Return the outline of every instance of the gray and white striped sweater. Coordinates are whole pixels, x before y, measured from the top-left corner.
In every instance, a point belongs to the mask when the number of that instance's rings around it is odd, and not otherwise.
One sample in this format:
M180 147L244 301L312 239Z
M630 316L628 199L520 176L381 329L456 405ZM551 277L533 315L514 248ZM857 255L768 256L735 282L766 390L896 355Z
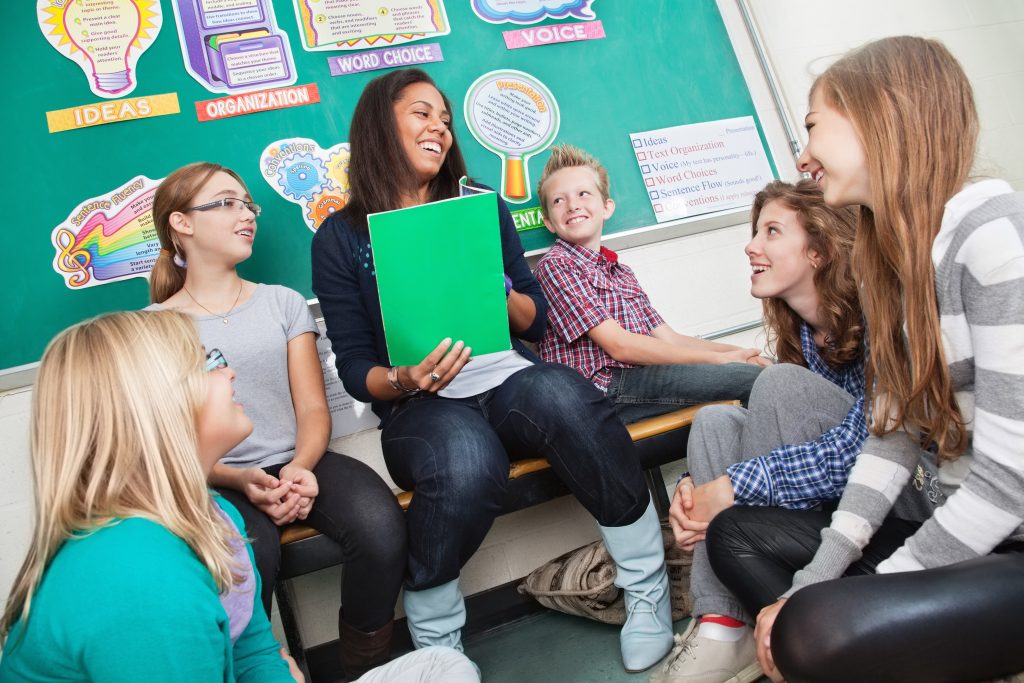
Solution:
M969 186L949 200L932 251L945 355L959 406L970 430L970 446L958 460L936 469L933 454L922 452L915 438L903 432L867 438L830 526L822 531L822 544L810 564L797 574L787 596L804 586L838 577L856 560L895 502L913 498L931 505L934 511L908 541L877 568L880 573L917 570L950 564L985 555L1005 540L1024 540L1024 193L1016 193L1002 180L987 180ZM915 485L906 487L915 471Z

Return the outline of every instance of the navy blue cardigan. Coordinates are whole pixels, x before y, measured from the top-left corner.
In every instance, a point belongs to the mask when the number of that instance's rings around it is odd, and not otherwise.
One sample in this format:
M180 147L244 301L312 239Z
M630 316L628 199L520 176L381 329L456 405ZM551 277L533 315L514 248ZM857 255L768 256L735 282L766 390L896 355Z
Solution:
M338 373L348 393L358 400L371 403L375 413L385 421L391 409L391 402L375 399L369 392L366 382L367 373L377 365L389 365L373 259L368 232L353 227L345 209L324 221L312 239L312 287L319 301L336 360ZM509 209L499 195L498 207L504 268L517 292L532 297L536 307L536 316L530 327L520 336L529 342L539 342L546 328L547 303L540 286L530 270ZM518 339L513 336L513 347L529 359L537 360ZM436 273L427 272L424 277L437 277Z

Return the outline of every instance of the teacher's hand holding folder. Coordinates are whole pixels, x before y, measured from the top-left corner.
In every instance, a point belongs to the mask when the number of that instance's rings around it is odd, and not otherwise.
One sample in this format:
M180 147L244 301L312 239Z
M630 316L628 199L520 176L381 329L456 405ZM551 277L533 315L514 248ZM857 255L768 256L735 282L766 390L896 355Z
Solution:
M469 361L472 349L459 340L453 344L451 338L446 338L419 363L411 366L393 366L388 373L388 380L392 387L404 393L413 393L424 391L435 393L446 387Z

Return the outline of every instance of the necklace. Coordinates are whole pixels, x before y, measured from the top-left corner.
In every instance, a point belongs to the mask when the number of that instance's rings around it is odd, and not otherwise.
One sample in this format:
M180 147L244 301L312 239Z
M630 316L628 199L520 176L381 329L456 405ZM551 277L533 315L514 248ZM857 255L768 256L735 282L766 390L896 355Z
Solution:
M222 323L226 325L229 323L228 318L231 314L239 301L244 282L245 281L240 281L239 289L233 304L231 306L224 314L218 314L213 312L202 304L191 294L187 288L183 286L182 288L194 303L211 315L222 318Z

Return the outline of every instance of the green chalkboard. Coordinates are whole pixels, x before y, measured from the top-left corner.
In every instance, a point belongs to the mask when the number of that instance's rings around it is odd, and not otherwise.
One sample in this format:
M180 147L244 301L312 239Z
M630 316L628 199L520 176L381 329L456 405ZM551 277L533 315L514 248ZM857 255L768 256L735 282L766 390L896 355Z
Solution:
M326 58L339 53L303 51L291 0L273 0L279 26L289 35L299 84L317 83L322 103L199 123L193 103L219 97L201 87L184 69L171 2L162 0L163 28L137 65L138 85L130 97L174 92L178 95L182 113L50 134L44 113L97 102L80 68L51 47L38 27L33 0L1 3L0 18L8 36L3 59L5 100L1 116L6 152L3 167L5 263L2 278L4 295L0 369L37 361L48 340L64 326L105 311L142 307L148 303L148 284L143 278L71 291L53 268L51 232L82 200L111 191L137 175L159 178L189 161L212 160L233 168L245 178L257 202L264 206L254 256L240 268L245 278L287 285L311 297L309 247L312 232L304 224L299 207L280 198L259 175L259 153L272 141L289 137L309 137L325 148L346 140L352 109L365 83L381 71L332 77ZM709 120L756 114L714 0L596 0L593 5L607 38L507 51L501 34L515 25L485 23L472 12L469 0L445 0L451 34L427 41L441 43L445 61L424 66L455 103L456 129L472 176L495 187L502 177L499 158L476 143L462 120L462 98L475 79L493 69L517 69L535 76L551 90L561 109L561 126L556 141L578 144L599 157L609 169L618 209L605 231L621 231L656 223L630 143L629 133ZM551 239L542 228L521 233L527 250L544 247ZM548 154L543 151L528 162L529 181L535 186Z

